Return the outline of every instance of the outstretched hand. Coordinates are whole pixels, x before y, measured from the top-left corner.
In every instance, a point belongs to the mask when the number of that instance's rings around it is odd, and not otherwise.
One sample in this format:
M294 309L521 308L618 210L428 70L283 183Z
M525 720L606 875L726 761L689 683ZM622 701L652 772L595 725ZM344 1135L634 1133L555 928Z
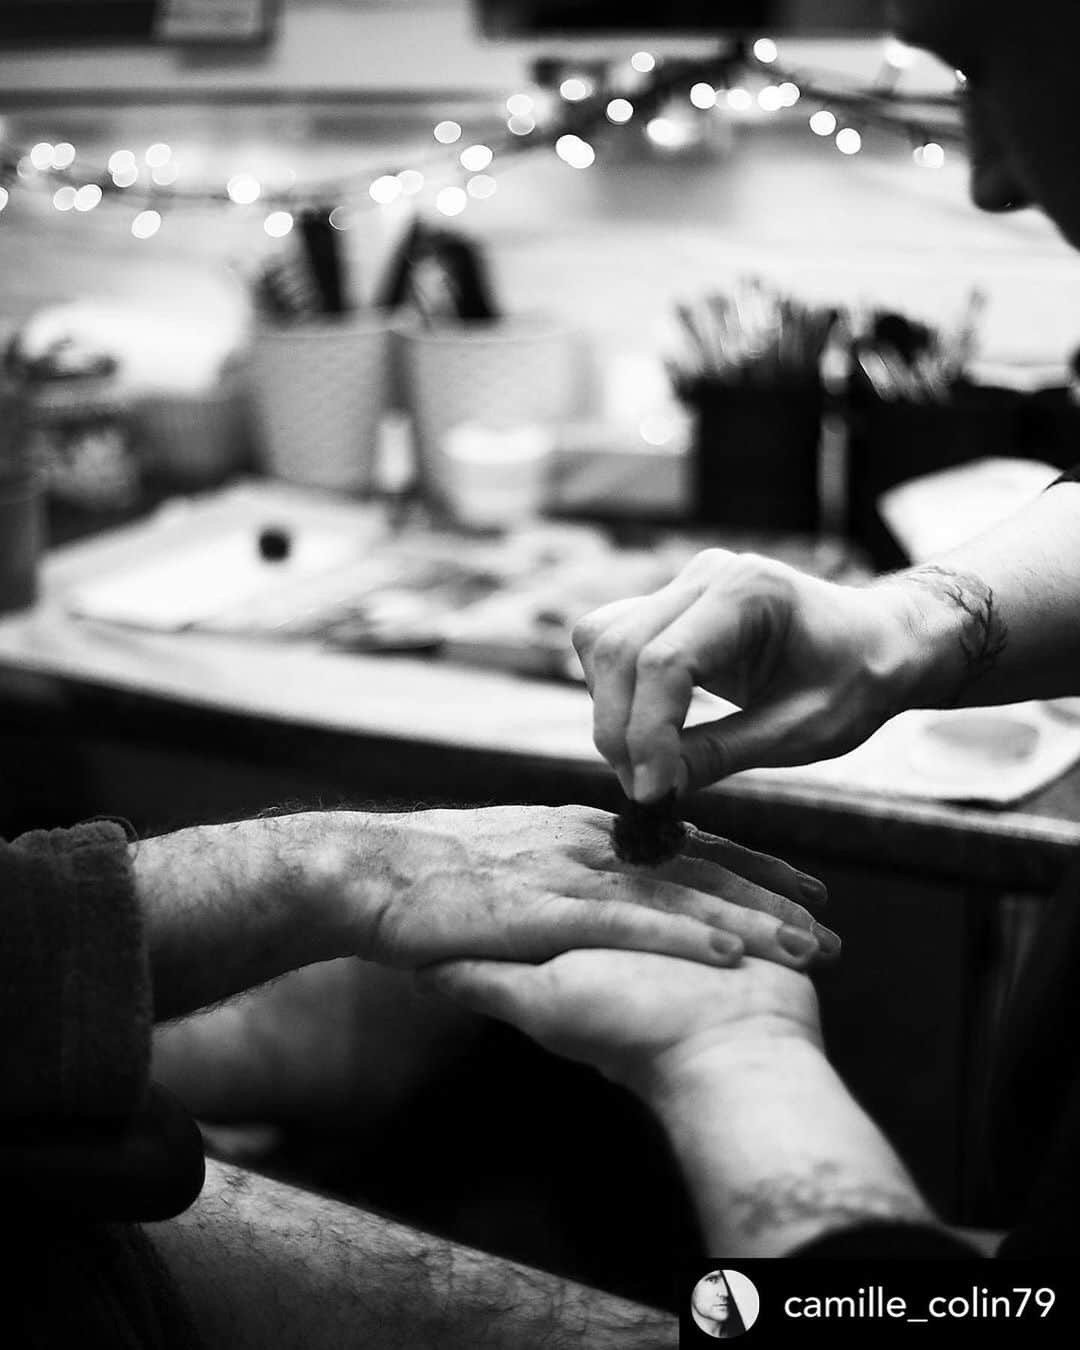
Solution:
M540 962L575 948L637 949L714 965L729 965L747 953L798 969L839 949L839 938L814 920L806 905L820 905L826 897L822 884L777 860L690 828L681 856L649 871L618 861L612 849L613 815L592 808L510 806L472 810L433 810L382 818L387 837L378 854L377 901L372 904L370 868L350 884L349 815L337 817L338 873L345 878L346 900L353 894L353 949L361 956L390 965L414 968L457 957L486 957L510 961Z

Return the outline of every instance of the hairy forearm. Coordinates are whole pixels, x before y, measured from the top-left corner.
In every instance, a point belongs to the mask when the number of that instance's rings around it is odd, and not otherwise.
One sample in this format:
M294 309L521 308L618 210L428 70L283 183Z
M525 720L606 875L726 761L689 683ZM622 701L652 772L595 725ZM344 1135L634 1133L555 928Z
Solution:
M1054 486L997 528L925 565L900 572L875 584L884 597L896 602L896 614L918 653L905 669L905 707L940 707L986 705L1080 693L1080 484L1067 483Z
M190 1012L308 964L350 954L354 936L362 932L362 914L345 914L340 885L340 852L335 845L335 814L314 812L187 829L132 845L137 893L145 915L153 985L155 1019L161 1021ZM355 910L363 908L365 874L370 876L373 914L380 871L377 857L387 827L379 816L365 817L359 830L353 814L351 844L359 886L350 891Z
M823 1234L869 1220L931 1221L930 1213L892 1147L854 1100L816 1046L802 1041L763 1038L731 1045L667 1067L649 1093L668 1134L693 1197L710 1256L778 1257Z
M370 1350L575 1350L656 1350L677 1345L675 1320L662 1313L408 1229L390 1221L234 1168L211 1162L204 1191L196 1205L177 1219L147 1229L180 1285L206 1345L256 1350L271 1344L279 1350L360 1347Z

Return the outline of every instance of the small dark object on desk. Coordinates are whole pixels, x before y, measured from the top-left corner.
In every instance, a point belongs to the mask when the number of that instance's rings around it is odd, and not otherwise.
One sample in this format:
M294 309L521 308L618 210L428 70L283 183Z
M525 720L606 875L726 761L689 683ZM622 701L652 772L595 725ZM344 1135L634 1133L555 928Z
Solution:
M656 866L672 860L679 852L686 835L686 825L676 816L676 794L673 790L656 802L645 804L628 800L616 820L613 833L613 844L616 857L621 861L640 866Z
M289 554L291 550L291 538L289 533L286 529L279 527L267 527L260 531L258 537L258 548L260 556L265 561L272 562L284 560Z

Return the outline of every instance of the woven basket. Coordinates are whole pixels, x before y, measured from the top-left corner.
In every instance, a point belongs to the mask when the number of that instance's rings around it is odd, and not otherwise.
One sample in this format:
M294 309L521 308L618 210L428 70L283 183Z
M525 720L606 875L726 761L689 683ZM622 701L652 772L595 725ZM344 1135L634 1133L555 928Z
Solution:
M253 343L251 363L253 405L259 434L258 456L261 467L272 476L301 485L360 493L371 489L379 424L385 406L389 375L390 331L383 318L366 317L259 330Z
M429 498L445 505L446 466L443 457L444 438L453 427L466 423L493 428L508 428L527 424L556 425L577 415L584 397L580 335L556 321L537 317L522 317L497 322L400 328L396 334L401 370L414 423L421 484Z

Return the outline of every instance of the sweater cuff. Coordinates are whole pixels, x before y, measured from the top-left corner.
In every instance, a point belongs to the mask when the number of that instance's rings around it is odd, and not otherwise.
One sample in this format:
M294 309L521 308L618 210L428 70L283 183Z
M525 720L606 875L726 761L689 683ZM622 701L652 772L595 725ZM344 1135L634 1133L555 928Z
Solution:
M33 831L0 848L0 1021L5 1025L5 1103L1 1113L8 1121L46 1117L54 1121L123 1122L139 1109L146 1095L150 1057L151 1011L149 967L126 832L114 822L94 821L67 830Z

